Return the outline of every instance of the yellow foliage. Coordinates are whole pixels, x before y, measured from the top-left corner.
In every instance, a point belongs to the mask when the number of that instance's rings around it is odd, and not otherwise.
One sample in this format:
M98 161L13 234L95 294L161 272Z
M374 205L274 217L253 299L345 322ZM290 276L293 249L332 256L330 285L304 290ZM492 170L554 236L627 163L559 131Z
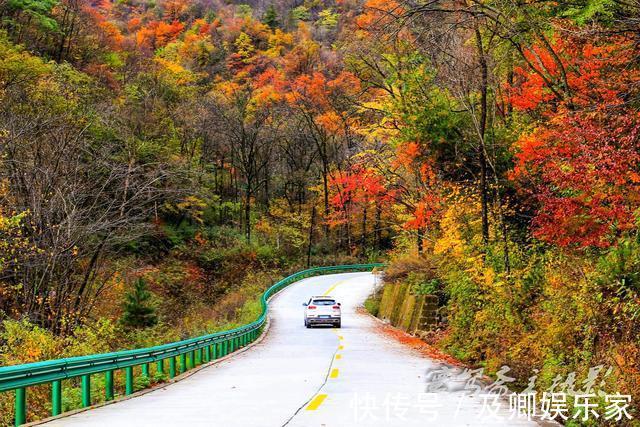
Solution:
M285 51L285 50L293 45L293 34L284 32L280 29L276 29L274 33L270 35L268 41L269 45L269 49L264 53L268 56L274 58L282 55Z
M195 196L191 195L192 196L187 196L184 200L176 205L177 209L180 211L187 213L190 218L198 223L203 223L203 219L204 210L207 206L207 203L201 199Z
M300 213L287 209L288 205L284 199L276 199L270 206L269 215L262 218L256 225L256 230L259 231L269 238L276 247L287 246L298 249L304 246L308 239L308 232L310 224L310 216L308 212L304 213Z
M49 331L34 325L25 320L19 321L7 320L2 323L2 332L0 335L3 344L0 348L0 365L9 365L35 362L57 357L60 353L62 343Z
M458 188L452 187L445 203L446 208L439 221L440 236L435 240L433 252L437 255L444 255L450 257L472 270L481 269L474 272L478 277L482 277L484 273L479 262L481 254L476 249L482 244L478 239L480 235L480 206L476 196L461 192Z
M460 259L464 256L466 247L459 228L458 217L458 207L455 205L449 205L444 214L440 222L440 227L442 231L442 237L436 240L434 247L434 253L438 255L450 255L457 259Z
M248 62L252 56L255 50L253 43L250 36L246 32L241 32L234 42L234 45L238 54L243 60L244 62Z

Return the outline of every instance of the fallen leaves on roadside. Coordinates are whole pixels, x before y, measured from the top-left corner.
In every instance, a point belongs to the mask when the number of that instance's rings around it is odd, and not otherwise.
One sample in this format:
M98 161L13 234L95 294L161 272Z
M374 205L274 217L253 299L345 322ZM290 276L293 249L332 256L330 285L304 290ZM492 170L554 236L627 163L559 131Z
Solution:
M376 322L374 329L378 332L406 346L418 351L423 355L435 360L458 366L465 366L462 362L434 347L421 339L391 325L380 322ZM360 309L361 313L371 315L364 309Z

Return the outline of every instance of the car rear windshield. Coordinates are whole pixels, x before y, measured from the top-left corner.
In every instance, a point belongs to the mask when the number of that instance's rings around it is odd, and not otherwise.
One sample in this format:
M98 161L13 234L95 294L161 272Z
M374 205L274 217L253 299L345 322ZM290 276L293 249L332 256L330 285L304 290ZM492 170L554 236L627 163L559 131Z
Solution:
M321 306L335 305L335 300L329 299L320 299L318 300L313 300L313 304Z

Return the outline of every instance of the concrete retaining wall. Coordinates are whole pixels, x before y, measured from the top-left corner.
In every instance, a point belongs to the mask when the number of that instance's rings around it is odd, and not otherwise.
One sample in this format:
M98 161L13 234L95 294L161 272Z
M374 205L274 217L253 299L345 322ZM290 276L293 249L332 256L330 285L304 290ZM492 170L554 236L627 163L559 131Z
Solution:
M386 284L384 288L381 300L378 316L382 319L387 320L393 325L413 334L418 332L431 330L437 327L437 320L438 298L433 295L412 295L409 284Z

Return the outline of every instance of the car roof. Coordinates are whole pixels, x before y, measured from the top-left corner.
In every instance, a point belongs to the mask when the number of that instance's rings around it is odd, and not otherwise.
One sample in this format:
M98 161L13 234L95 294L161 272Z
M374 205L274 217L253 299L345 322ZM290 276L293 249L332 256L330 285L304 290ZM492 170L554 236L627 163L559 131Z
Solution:
M315 299L335 299L334 297L330 296L313 296L310 298Z

